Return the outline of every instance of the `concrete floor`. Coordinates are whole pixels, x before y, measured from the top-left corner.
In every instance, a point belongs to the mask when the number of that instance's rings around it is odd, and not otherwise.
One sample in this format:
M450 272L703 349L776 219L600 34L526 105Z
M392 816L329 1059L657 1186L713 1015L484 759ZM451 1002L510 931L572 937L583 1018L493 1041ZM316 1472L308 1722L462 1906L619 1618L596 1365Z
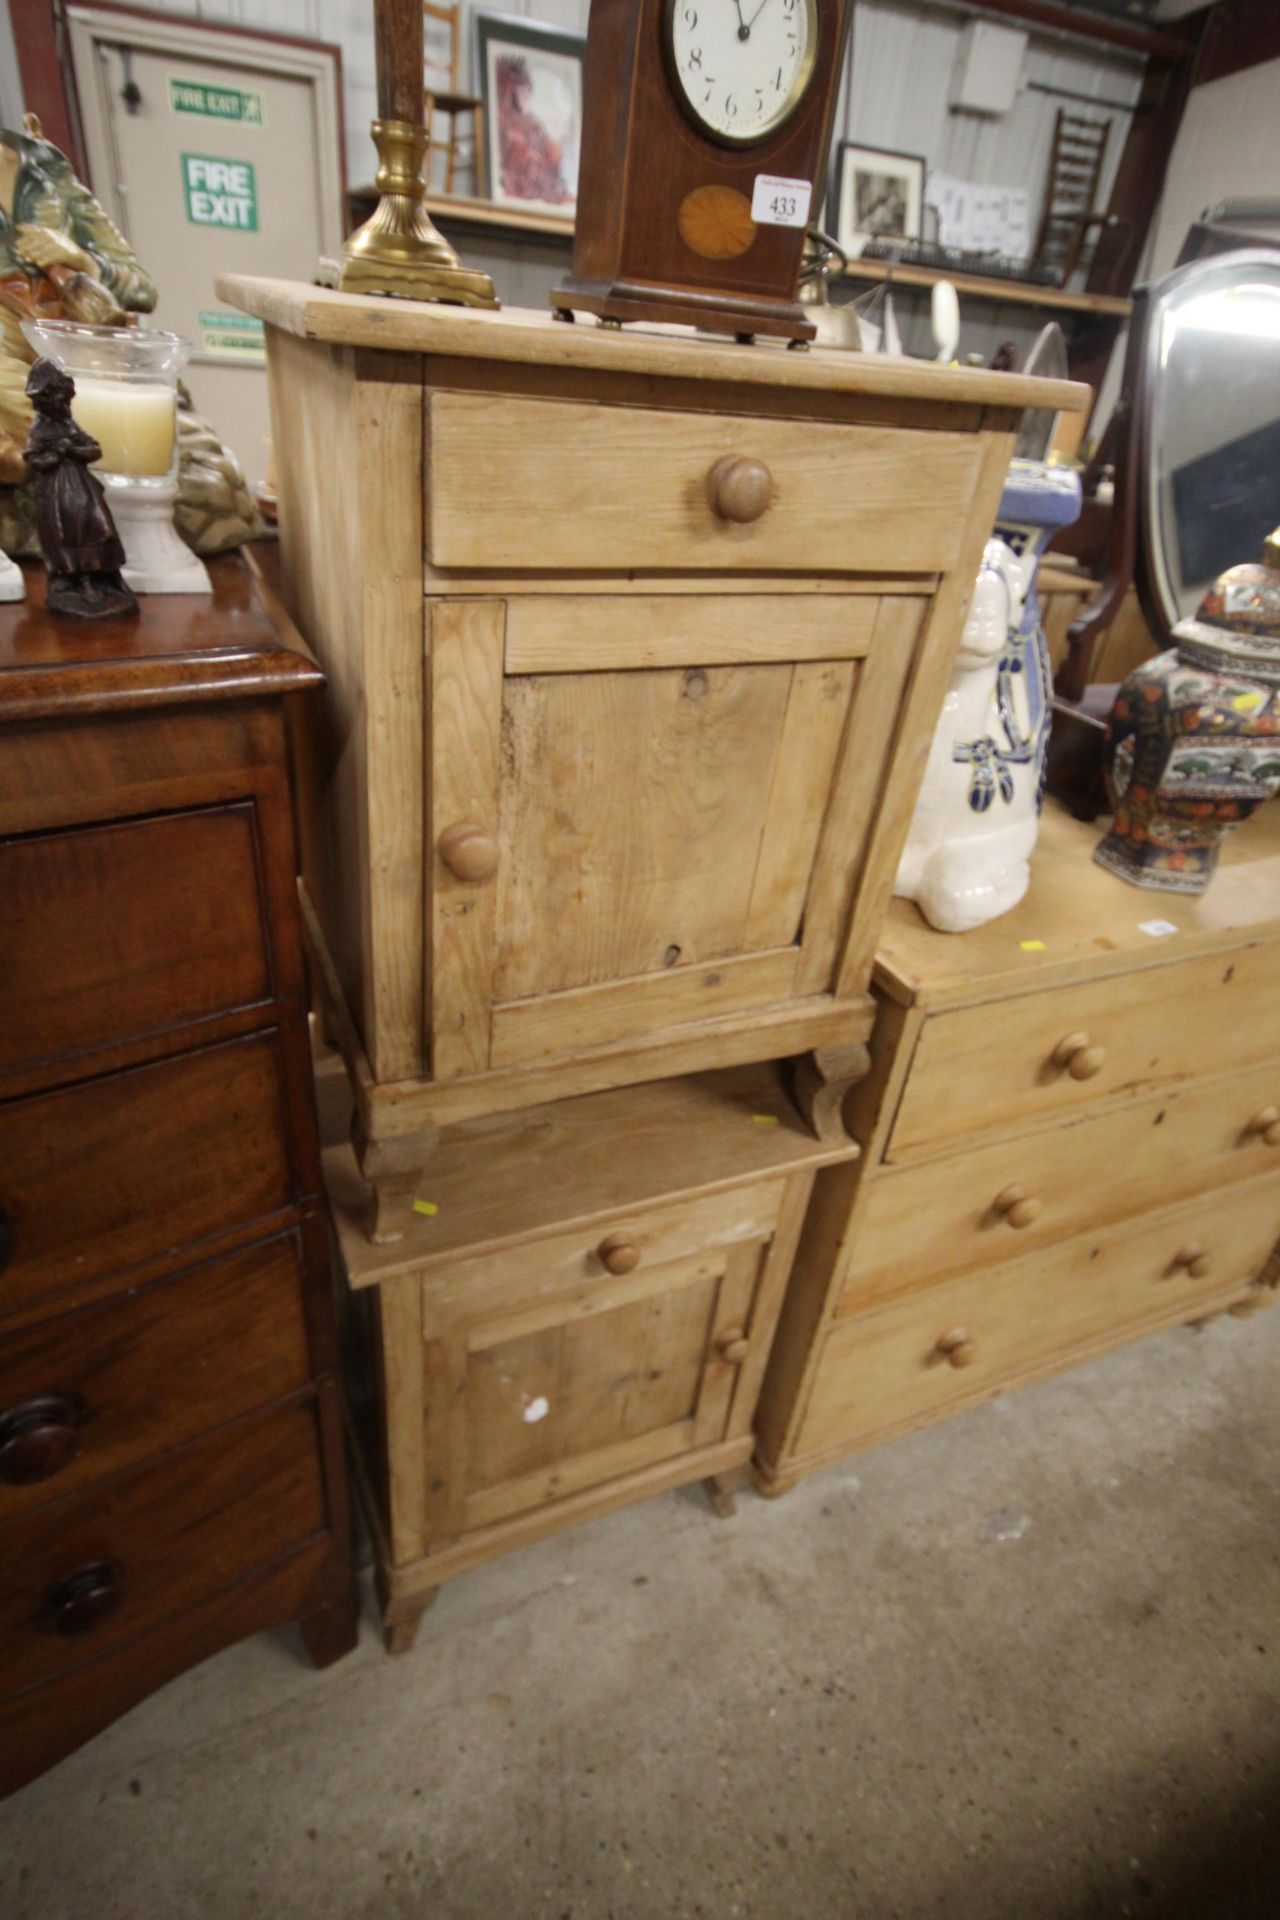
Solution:
M686 1916L842 1920L1090 1920L1091 1915L1277 1920L1280 1909L1280 1312L1164 1337L820 1475L779 1503L743 1496L736 1521L716 1522L696 1490L661 1498L462 1578L446 1589L410 1657L390 1662L369 1626L357 1654L322 1676L301 1665L287 1633L251 1640L181 1679L0 1810L0 1913L4 1920L245 1920L307 1915L308 1920L686 1920Z

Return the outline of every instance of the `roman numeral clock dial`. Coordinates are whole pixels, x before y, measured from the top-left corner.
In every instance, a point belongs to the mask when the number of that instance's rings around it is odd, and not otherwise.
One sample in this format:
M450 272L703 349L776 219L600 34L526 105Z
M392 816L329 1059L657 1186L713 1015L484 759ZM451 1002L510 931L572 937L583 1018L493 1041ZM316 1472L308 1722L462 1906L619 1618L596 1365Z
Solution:
M671 0L667 22L668 63L687 114L701 130L720 142L745 145L764 138L782 126L798 107L813 74L816 45L816 0Z

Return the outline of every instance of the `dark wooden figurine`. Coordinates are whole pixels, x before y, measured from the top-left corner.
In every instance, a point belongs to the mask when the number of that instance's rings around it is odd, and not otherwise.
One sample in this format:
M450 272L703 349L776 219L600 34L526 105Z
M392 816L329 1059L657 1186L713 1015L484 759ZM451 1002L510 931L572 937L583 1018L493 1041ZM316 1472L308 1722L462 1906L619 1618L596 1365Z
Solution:
M73 420L70 407L75 388L72 378L48 359L35 361L25 387L36 414L25 445L26 462L33 476L38 536L49 574L45 600L47 612L85 618L115 617L139 611L137 600L121 576L125 555L100 482L89 469L101 456L101 445Z

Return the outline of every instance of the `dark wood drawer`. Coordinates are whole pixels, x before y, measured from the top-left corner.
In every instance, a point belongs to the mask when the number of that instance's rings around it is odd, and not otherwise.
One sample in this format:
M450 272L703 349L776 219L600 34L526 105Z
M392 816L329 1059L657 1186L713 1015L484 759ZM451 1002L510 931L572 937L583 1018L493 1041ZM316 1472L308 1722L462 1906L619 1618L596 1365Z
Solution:
M0 1696L33 1687L126 1642L218 1593L323 1530L327 1523L314 1402L310 1398L192 1445L155 1465L0 1527Z
M188 1273L11 1335L0 1347L0 1520L32 1510L176 1447L305 1386L310 1372L298 1238L293 1234L257 1245Z
M0 1106L0 1261L0 1313L163 1257L176 1261L182 1249L286 1208L291 1197L275 1031L268 1032Z
M225 1011L270 1000L273 991L262 915L254 806L247 803L0 842L0 897L6 921L2 973L5 1015L0 1035L0 1073L55 1056L81 1055L108 1044L143 1039Z

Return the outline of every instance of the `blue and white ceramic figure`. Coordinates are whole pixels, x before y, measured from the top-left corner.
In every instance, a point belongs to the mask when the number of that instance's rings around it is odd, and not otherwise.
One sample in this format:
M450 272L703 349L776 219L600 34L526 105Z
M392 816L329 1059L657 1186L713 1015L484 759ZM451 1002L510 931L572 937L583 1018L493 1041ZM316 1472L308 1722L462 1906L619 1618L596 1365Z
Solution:
M895 884L895 893L915 900L931 924L943 931L962 932L1011 910L1027 890L1042 798L1051 707L1051 677L1034 580L1040 557L1056 529L1073 521L1080 511L1080 480L1073 470L1016 460L1011 468L994 537L986 546L951 685L936 729L917 806Z

